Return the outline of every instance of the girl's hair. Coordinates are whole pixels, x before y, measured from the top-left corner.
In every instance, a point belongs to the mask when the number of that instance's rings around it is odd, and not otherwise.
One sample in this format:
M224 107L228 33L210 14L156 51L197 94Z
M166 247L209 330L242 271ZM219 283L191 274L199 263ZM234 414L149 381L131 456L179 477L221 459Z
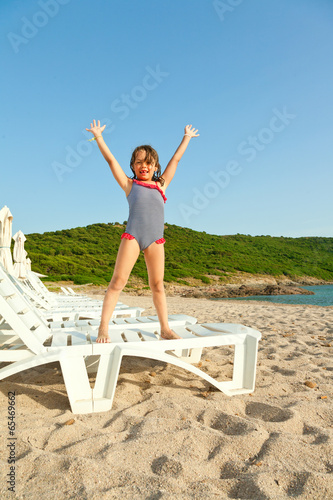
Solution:
M161 175L161 165L160 167L158 152L149 145L143 145L135 148L132 155L130 162L130 166L134 176L133 178L136 179L136 177L134 169L134 165L137 153L140 151L145 151L146 155L145 157L145 161L150 164L150 163L154 163L157 169L154 173L153 178L154 181L159 181L162 187L165 181Z

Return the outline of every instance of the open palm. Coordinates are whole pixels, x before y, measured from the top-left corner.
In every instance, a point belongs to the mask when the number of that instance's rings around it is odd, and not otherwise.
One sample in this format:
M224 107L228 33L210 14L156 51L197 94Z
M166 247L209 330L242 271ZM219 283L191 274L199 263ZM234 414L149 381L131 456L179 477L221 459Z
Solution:
M96 124L96 120L93 120L93 123L90 124L90 129L86 128L86 130L94 134L94 136L96 136L102 133L104 130L106 126L107 125L100 126L100 120L97 121L97 126Z
M187 134L191 137L197 137L201 134L196 133L198 132L198 129L196 129L191 125L187 125L185 128L185 134Z

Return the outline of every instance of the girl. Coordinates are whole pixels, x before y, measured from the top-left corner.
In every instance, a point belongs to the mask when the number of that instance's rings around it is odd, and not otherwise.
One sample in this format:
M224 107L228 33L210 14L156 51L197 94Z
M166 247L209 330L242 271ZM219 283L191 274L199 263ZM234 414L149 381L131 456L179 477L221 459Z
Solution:
M151 290L161 329L161 338L166 339L173 339L180 338L169 328L166 301L163 281L164 275L164 249L163 245L164 215L165 191L173 178L178 164L184 153L192 137L200 136L191 124L186 126L184 136L179 146L162 175L157 152L150 146L139 146L133 152L130 164L134 177L130 178L126 175L104 141L102 134L106 125L100 127L100 121L93 120L90 129L85 129L92 133L102 154L109 165L113 176L125 193L129 204L130 211L126 229L121 238L113 275L104 299L98 335L96 342L110 342L108 331L108 325L120 293L126 284L132 269L142 249L148 272L149 285Z

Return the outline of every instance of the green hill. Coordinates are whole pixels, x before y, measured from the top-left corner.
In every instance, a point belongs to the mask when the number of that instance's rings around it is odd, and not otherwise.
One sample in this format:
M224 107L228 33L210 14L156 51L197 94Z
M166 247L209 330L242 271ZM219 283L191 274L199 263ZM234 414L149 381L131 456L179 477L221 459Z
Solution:
M165 230L166 246L166 264L165 281L184 283L190 278L196 278L205 283L210 283L209 275L220 276L221 284L234 273L241 272L279 276L284 275L291 278L309 276L324 280L333 280L333 238L315 237L289 238L281 237L238 235L222 236L212 235L173 225L167 224ZM78 284L88 283L107 284L111 277L121 236L125 225L108 223L110 224L97 224L65 230L40 234L36 233L28 235L25 247L32 262L32 269L46 275L52 281L71 280ZM148 280L143 255L141 254L131 275Z

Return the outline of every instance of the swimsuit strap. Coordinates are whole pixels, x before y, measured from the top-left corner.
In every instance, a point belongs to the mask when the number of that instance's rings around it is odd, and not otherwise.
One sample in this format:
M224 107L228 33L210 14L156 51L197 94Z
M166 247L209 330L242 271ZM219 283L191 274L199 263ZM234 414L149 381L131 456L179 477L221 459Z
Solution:
M167 200L167 199L164 193L160 187L158 186L156 181L155 180L155 185L153 184L148 184L142 181L136 180L138 179L133 179L133 182L138 185L141 185L148 188L157 189L160 193L164 201L164 204Z

